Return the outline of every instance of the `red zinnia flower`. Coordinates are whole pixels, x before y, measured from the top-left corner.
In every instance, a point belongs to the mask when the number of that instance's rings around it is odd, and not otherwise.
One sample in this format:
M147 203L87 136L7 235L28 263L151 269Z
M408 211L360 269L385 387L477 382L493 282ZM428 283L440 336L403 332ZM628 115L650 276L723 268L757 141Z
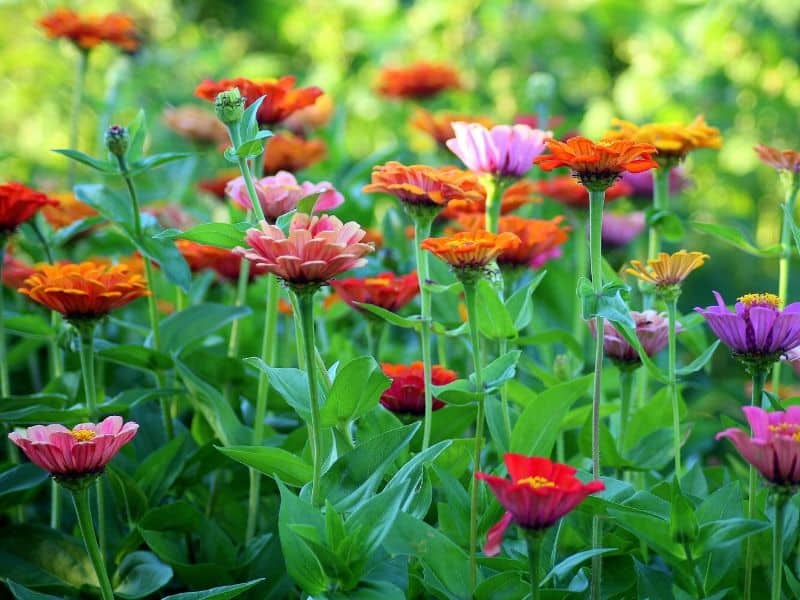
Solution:
M16 258L7 250L3 256L2 273L2 285L14 290L18 289L28 277L35 273L36 268Z
M567 465L555 462L543 457L530 457L518 454L506 453L504 459L511 480L479 472L474 475L478 478L486 481L499 501L507 511L501 520L489 530L484 551L485 555L492 556L498 553L506 529L512 521L524 529L540 530L548 528L573 509L589 495L606 489L602 481L592 481L585 484L575 477L576 469Z
M30 219L41 208L48 205L58 205L57 201L40 192L31 189L19 183L13 182L0 185L0 239L14 232L18 226Z
M575 208L589 210L589 194L586 188L573 177L568 175L554 177L548 180L542 180L535 182L537 192L564 205ZM633 190L631 186L622 180L618 180L606 190L605 201L609 202L631 194Z
M218 199L223 201L227 199L226 190L227 184L232 180L237 178L241 173L235 169L228 169L217 174L214 178L202 180L197 183L198 188L214 196Z
M176 245L192 271L197 272L209 269L213 270L223 279L229 281L237 281L240 273L242 258L231 250L203 244L187 240L177 240ZM251 263L249 273L249 280L253 281L256 276L265 274L268 270Z
M397 311L411 301L419 292L418 276L416 272L398 276L390 272L385 272L376 276L363 278L348 278L330 281L330 284L339 296L349 305L358 310L362 310L358 305L363 303L372 304L391 311Z
M392 384L383 394L380 400L381 404L390 411L397 413L420 415L424 414L425 409L424 394L423 363L418 361L408 365L382 363L383 373L392 380ZM432 384L439 386L446 385L456 380L459 376L454 372L438 365L432 365ZM442 408L445 404L434 397L432 407L434 411Z
M64 8L59 8L39 20L39 24L43 27L50 38L63 38L68 39L81 49L87 51L104 42L108 42L126 52L135 52L139 47L140 43L138 34L133 20L128 15L113 13L102 16L93 15L89 16L82 16L75 12Z

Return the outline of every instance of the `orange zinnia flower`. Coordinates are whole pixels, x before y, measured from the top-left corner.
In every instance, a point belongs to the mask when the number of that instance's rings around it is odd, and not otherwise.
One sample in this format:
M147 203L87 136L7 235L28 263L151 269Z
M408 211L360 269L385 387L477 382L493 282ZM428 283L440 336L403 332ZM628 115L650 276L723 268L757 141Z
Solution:
M681 250L671 255L661 252L656 259L649 259L646 266L639 260L631 260L631 268L626 269L626 272L643 281L661 288L677 286L683 282L692 271L702 266L709 255L700 252Z
M278 79L270 79L255 81L244 78L226 79L216 82L209 80L203 81L195 90L195 95L200 98L214 102L219 93L236 88L246 100L246 107L262 96L266 96L259 109L257 115L258 122L263 125L273 125L281 122L296 111L313 105L323 92L319 87L293 88L296 80L294 76L284 76Z
M569 207L584 209L589 209L589 195L587 189L573 177L568 175L554 177L548 180L541 180L536 182L536 191L542 195ZM606 190L605 201L609 202L632 193L632 189L630 185L621 180L617 180Z
M423 109L418 109L411 119L410 123L413 127L426 133L442 146L455 135L452 125L454 122L477 123L489 128L493 125L492 121L486 117L474 116L470 116L456 113L444 112L435 114Z
M314 104L295 112L282 123L282 126L297 134L304 134L311 130L317 129L327 124L330 120L334 111L334 105L333 100L330 95L324 93L315 100Z
M264 156L264 175L273 175L281 171L295 173L316 163L323 159L326 153L326 146L323 141L312 139L308 140L287 132L281 132L268 139Z
M563 142L550 138L546 142L551 154L538 155L534 160L543 170L548 171L560 167L568 167L587 189L601 191L608 189L624 171L634 172L642 172L659 166L650 156L656 152L656 148L650 144L642 144L627 140L603 141L596 143L582 136L577 136Z
M501 214L508 214L527 204L541 202L541 198L537 194L537 184L529 180L522 179L515 182L504 191L501 201ZM442 219L457 219L460 215L475 214L484 214L486 209L484 200L478 202L456 199L449 202L441 214Z
M209 269L214 271L223 279L229 281L237 281L240 273L242 258L231 250L203 244L188 240L177 240L176 245L189 266L192 272L199 272ZM267 270L251 262L249 273L249 281L253 281L256 276L265 274Z
M40 192L31 189L19 183L12 182L0 185L0 243L7 236L14 232L18 226L30 219L40 209L48 205L56 205L57 201Z
M203 107L191 105L186 105L178 107L164 109L162 118L167 127L183 138L197 143L214 145L228 143L229 135L226 127L216 116L213 112Z
M363 191L369 193L386 193L394 196L407 206L426 208L444 207L451 200L460 200L481 202L485 201L485 191L475 174L452 167L442 167L436 168L423 165L414 165L408 166L393 161L374 167L372 174L372 183L363 187Z
M431 63L422 61L406 67L387 67L382 70L379 77L378 91L383 95L389 97L412 99L419 99L430 98L447 89L456 89L461 87L459 75L455 69L447 65Z
M382 232L378 229L374 228L366 229L366 233L362 241L365 243L370 243L377 249L381 248L384 243L384 238Z
M61 229L78 221L98 215L98 212L90 206L78 200L73 194L67 193L52 196L58 202L54 205L47 205L42 208L42 213L46 221L56 230Z
M43 265L25 281L19 292L45 307L60 313L67 319L75 321L84 321L98 319L140 297L151 294L142 275L131 273L126 265L105 266L90 262L49 265Z
M641 144L649 144L655 147L658 152L656 159L660 164L670 167L681 161L690 151L702 148L721 148L722 141L719 130L708 125L702 116L698 116L688 125L674 123L666 124L652 123L639 126L621 119L613 119L612 124L620 129L611 131L606 134L606 140L624 140Z
M788 171L794 173L800 171L800 152L793 150L781 150L763 145L757 145L755 148L760 160L764 163L780 171Z
M414 272L399 276L389 272L385 272L373 277L357 278L350 278L331 280L330 284L339 296L351 307L361 311L359 304L372 304L391 311L397 311L411 301L419 292L418 274Z
M73 11L63 8L59 8L39 20L39 24L43 27L50 38L67 38L83 51L87 51L104 42L108 42L126 52L134 52L139 49L140 41L134 22L128 15L113 13L102 16L95 15L84 17Z
M421 243L420 247L431 252L438 258L447 263L457 271L474 271L483 269L490 263L505 253L514 251L520 246L520 240L515 234L506 232L497 234L482 230L463 232L440 238L428 238Z

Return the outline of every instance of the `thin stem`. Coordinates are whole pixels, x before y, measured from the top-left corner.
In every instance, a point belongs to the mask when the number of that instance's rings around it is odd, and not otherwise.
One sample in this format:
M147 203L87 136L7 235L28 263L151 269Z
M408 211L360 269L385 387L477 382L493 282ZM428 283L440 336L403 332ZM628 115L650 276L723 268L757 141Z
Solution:
M669 182L671 167L660 166L661 167L652 170L653 182L653 208L656 212L669 209ZM651 226L649 230L648 245L648 258L653 259L661 250L661 241L660 232L657 227ZM654 295L646 292L643 296L644 309L652 308L654 301Z
M79 129L81 108L89 55L88 51L84 50L79 50L76 66L76 76L73 90L73 94L70 121L69 137L68 141L70 149L77 150L78 146ZM69 161L68 168L68 182L71 189L75 182L75 165L74 161Z
M781 600L781 595L783 563L783 548L784 526L785 510L788 497L784 494L778 493L775 497L775 508L772 549L773 558L772 579L772 600Z
M620 455L623 455L625 449L626 433L630 413L633 383L634 379L632 370L620 370L619 375L620 399L620 419L618 443L618 451Z
M246 302L247 292L250 270L250 261L243 257L240 262L240 267L234 303L234 306L239 307L243 306ZM227 352L228 357L236 358L238 354L240 335L240 325L241 319L235 319L231 327L231 330Z
M668 385L672 408L673 432L674 463L675 467L675 477L679 479L682 477L681 446L681 433L676 368L676 333L677 311L677 298L672 298L667 302L668 318Z
M745 553L745 570L743 596L745 600L750 600L752 589L753 561L754 561L752 540L752 536L747 538ZM752 374L752 384L751 406L760 406L763 395L763 390L767 375L767 371L759 370ZM756 485L757 481L755 468L750 466L749 470L748 489L748 511L747 516L751 519L755 518L756 506Z
M61 507L60 486L53 480L51 480L51 515L50 524L51 528L56 530L60 528L61 514Z
M73 501L77 516L79 525L86 548L98 579L103 600L114 600L112 587L108 576L103 557L94 531L87 487L72 492Z
M245 183L249 198L251 202L252 211L257 223L265 220L265 216L256 191L251 171L246 158L239 158L238 163L239 169ZM228 125L228 132L235 152L241 143L241 138L238 128L238 124Z
M485 181L486 192L487 191L485 210L485 218L486 230L492 233L498 233L499 225L499 218L501 213L503 186L500 179L494 176Z
M586 238L586 221L584 215L576 215L574 222L575 239L574 256L576 279L586 276L588 269L588 250L589 244ZM580 298L575 294L575 307L573 311L573 335L582 351L579 359L583 360L584 343L587 327L582 315Z
M475 430L474 453L474 471L479 472L483 438L484 416L484 402L478 318L477 305L477 295L475 283L463 281L468 319L468 324L471 346L476 391L479 395L478 400ZM471 586L473 590L477 584L477 548L478 526L478 485L477 478L471 477L470 506L470 533L469 544L470 578Z
M59 313L55 311L51 311L50 318L50 325L55 334L50 338L48 342L51 376L54 379L63 376L63 355L58 344L57 330L59 329L61 321L61 317Z
M526 538L528 554L529 567L531 591L531 600L539 600L540 596L541 568L543 537L542 533L538 531L526 531Z
M7 355L7 345L5 327L5 305L5 291L0 286L0 397L7 398L11 394ZM2 281L3 264L5 259L5 238L0 237L0 281Z
M696 562L692 553L691 544L685 543L684 548L687 558L687 562L692 575L696 593L698 598L705 598L706 594L703 582L698 572Z
M384 322L369 315L366 319L366 327L368 343L368 350L370 355L375 358L376 361L380 361L380 350L384 329Z
M421 242L430 236L433 215L418 215L414 215L415 251L420 292L421 306L421 319L420 334L423 365L424 399L424 417L422 450L427 449L430 443L432 416L432 360L431 345L432 313L431 294L427 287L429 274L428 255L420 247Z
M501 413L502 413L505 432L508 440L510 441L512 433L512 427L511 423L508 399L508 387L505 383L500 386ZM505 338L499 341L499 356L506 355L508 342Z

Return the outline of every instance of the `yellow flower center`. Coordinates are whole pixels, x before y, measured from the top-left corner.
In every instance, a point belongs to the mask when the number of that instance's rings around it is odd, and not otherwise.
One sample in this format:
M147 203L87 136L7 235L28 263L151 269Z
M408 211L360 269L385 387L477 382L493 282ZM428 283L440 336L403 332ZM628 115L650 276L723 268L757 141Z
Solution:
M95 431L86 429L80 430L73 430L68 433L79 442L84 442L93 440L96 436Z
M748 307L760 306L765 307L769 306L777 309L781 308L782 302L781 300L777 295L769 293L750 293L742 296L737 299L740 302L744 304Z
M769 425L767 429L774 434L790 437L795 441L800 442L800 424L782 422L775 425Z
M526 484L535 489L547 487L555 487L555 483L547 478L540 476L534 476L521 479L516 482L519 484Z
M381 278L378 277L374 278L365 278L365 284L369 286L378 286L385 287L390 285L390 280L387 278Z

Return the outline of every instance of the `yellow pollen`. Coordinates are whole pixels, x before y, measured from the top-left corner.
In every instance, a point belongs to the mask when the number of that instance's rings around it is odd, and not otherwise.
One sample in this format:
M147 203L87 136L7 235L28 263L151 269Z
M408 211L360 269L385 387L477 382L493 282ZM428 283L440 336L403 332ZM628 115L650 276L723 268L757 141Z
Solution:
M796 441L800 441L800 424L782 422L775 425L769 425L768 428L771 433L778 435L787 436L791 437Z
M381 278L375 277L377 278L365 278L365 285L380 286L386 286L390 285L390 280L386 278Z
M737 300L749 307L758 306L771 306L775 308L781 308L782 302L780 298L777 295L769 293L749 293L738 298Z
M518 484L526 484L535 489L546 487L555 487L555 483L547 478L539 476L533 476L524 478L517 481Z
M71 435L79 442L92 441L96 436L95 431L86 429L80 430L73 430L68 433Z

